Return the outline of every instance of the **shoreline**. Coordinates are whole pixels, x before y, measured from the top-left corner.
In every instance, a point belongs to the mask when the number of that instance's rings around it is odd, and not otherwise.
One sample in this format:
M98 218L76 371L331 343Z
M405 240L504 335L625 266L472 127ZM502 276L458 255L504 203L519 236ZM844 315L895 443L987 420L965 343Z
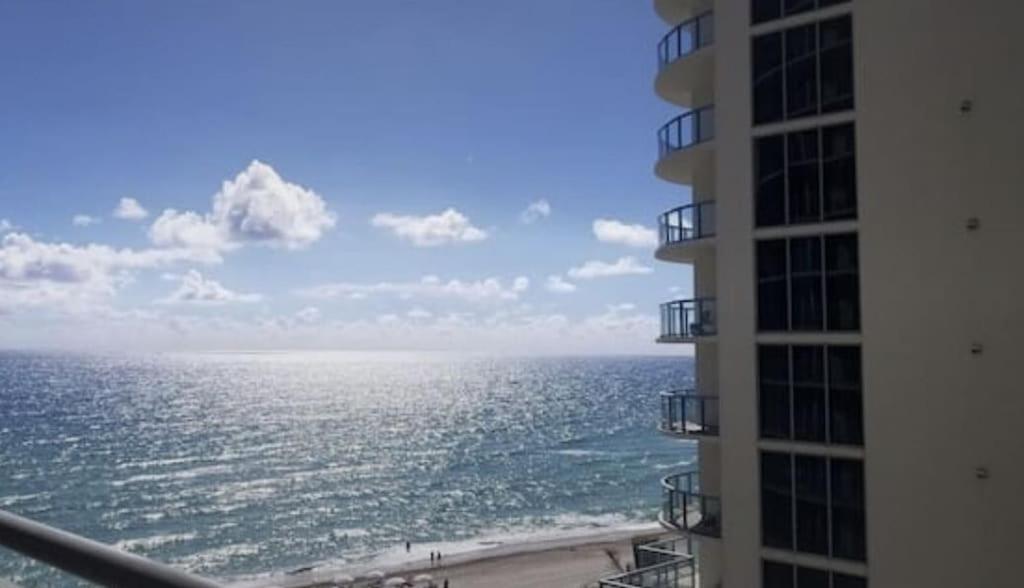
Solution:
M387 579L394 576L410 578L420 574L431 574L439 586L445 577L451 578L453 588L469 588L488 586L496 588L528 585L542 588L546 586L542 580L523 581L522 574L552 575L551 588L565 586L568 580L578 586L594 583L600 578L618 571L613 559L622 567L632 563L632 545L635 538L658 538L668 535L657 523L622 528L598 529L591 533L504 543L495 542L493 546L480 541L477 548L443 555L443 565L431 564L429 558L398 559L388 562L392 552L387 552L364 564L337 567L325 566L295 573L278 573L267 577L230 584L231 588L309 588L333 585L330 580L342 573L358 578L372 571L382 571ZM369 585L358 581L355 586Z

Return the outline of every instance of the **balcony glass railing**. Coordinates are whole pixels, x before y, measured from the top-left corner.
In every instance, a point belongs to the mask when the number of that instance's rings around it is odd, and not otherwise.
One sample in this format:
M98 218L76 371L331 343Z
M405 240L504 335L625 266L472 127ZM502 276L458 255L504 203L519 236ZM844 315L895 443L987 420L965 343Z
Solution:
M634 557L637 568L643 568L682 558L692 558L692 540L690 535L681 535L640 545L634 551Z
M716 230L715 201L705 201L679 207L659 215L659 241L662 246L680 243L714 236Z
M660 128L658 132L659 152L659 157L663 157L673 152L685 149L714 138L714 105L710 105L694 109L674 118Z
M701 493L698 472L686 472L666 477L662 480L663 494L663 508L661 518L664 523L680 530L711 537L721 537L721 503L719 498Z
M719 432L719 408L717 396L698 395L691 390L666 392L661 394L661 417L660 428L662 432L673 434L718 436Z
M658 44L658 62L659 70L676 61L712 44L714 40L714 25L713 12L709 11L701 15L681 23L664 36Z
M681 558L646 567L601 580L599 584L599 588L694 588L696 585L694 567L694 562L692 558Z
M679 300L667 303L661 305L661 338L666 340L687 339L715 335L717 331L717 320L716 303L714 298L702 298L689 300Z

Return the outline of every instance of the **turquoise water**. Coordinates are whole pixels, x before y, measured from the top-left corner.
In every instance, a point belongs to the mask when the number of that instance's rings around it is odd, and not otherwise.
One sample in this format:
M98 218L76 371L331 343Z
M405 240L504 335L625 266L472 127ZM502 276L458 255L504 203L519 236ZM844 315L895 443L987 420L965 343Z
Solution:
M0 353L0 508L220 579L250 578L306 566L355 564L400 552L404 540L449 551L466 546L654 522L660 498L658 479L693 460L692 447L656 434L657 391L685 384L693 370L690 360L679 358L568 358L502 359L440 355L316 353L101 356ZM3 551L0 555L0 576L30 586L66 586L69 580Z

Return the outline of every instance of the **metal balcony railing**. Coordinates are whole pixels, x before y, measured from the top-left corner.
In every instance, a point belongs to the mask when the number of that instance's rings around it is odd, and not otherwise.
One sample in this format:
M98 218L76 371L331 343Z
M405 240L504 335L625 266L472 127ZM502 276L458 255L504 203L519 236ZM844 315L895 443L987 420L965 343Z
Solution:
M663 433L683 435L696 435L719 436L719 408L717 396L712 396L695 394L693 390L681 390L661 393L661 419L659 428Z
M599 588L692 588L696 587L694 559L690 558L681 558L641 568L636 570L600 580Z
M717 320L716 303L714 298L698 298L700 299L680 300L662 304L660 308L661 320L661 339L665 341L683 340L716 335L717 331Z
M687 112L672 119L658 130L659 157L663 157L673 152L685 149L714 138L714 105L708 105Z
M663 505L661 520L664 525L683 531L710 537L721 537L721 503L719 498L701 493L698 472L691 471L669 476L662 480L663 494Z
M713 12L709 11L684 22L674 28L662 38L658 45L658 64L659 70L676 61L712 44L714 40L714 23Z
M679 535L670 538L639 545L634 549L634 558L638 569L682 558L692 558L692 539L690 535Z
M176 588L220 588L219 584L187 573L169 566L0 510L0 545L26 556L102 586L117 587Z
M659 231L659 243L663 246L704 238L713 237L716 231L715 202L711 200L681 206L668 211L660 215L658 219Z

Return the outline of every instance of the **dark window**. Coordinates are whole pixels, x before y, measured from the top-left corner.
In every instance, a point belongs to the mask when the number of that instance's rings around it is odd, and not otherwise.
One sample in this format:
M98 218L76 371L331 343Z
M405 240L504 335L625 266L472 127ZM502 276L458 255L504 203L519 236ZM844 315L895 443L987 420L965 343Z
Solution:
M758 351L759 422L761 438L862 446L863 440L861 365L861 354L859 346L813 346L759 345Z
M824 362L824 349L820 346L794 346L792 350L793 364L793 400L794 436L796 440L822 443L826 441L825 369Z
M799 566L796 571L797 575L797 588L830 588L829 575L829 571Z
M782 17L781 4L781 0L752 0L751 7L752 20L755 24L776 19Z
M790 392L789 350L787 346L777 345L761 345L758 350L759 382L760 424L762 438L791 439L790 408Z
M856 346L829 346L828 351L828 377L831 443L858 445L863 445L863 430L861 376L861 355L860 348Z
M791 330L820 331L823 327L823 302L822 279L821 237L807 237L805 238L795 238L790 240Z
M759 240L756 247L758 314L758 331L856 331L860 329L858 241L855 232L817 237L803 237L789 239Z
M852 123L822 128L823 157L822 164L824 220L839 220L856 218L857 214L855 151L854 125Z
M852 24L851 17L843 17L821 22L819 32L821 85L821 111L824 113L852 109L854 100L853 89Z
M756 188L756 212L755 223L757 227L853 219L857 218L855 147L854 124L845 124L757 138L754 145Z
M817 26L812 24L785 30L785 45L786 67L785 72L786 118L796 118L816 114L818 109L817 52Z
M867 588L866 580L862 578L825 570L800 566L769 560L762 560L762 588L831 588Z
M757 187L756 194L756 223L758 227L781 225L786 224L785 183L786 179L785 148L785 135L776 135L755 140L755 149Z
M796 501L796 530L797 550L802 552L828 555L828 478L825 458L797 455L795 459Z
M787 265L786 242L783 238L778 240L762 241L757 242L758 292L758 325L760 331L779 331L788 329L787 278Z
M816 0L784 0L784 15L788 16L811 10L815 8Z
M858 242L856 234L829 235L825 240L826 260L826 284L828 316L827 329L831 331L839 331L856 330L860 329L859 299Z
M831 466L832 543L834 556L863 562L866 558L866 548L863 463L855 460L841 459L832 459Z
M866 550L863 463L856 460L761 451L761 464L762 543L766 547L785 549L858 561L866 561Z
M788 193L789 201L789 224L821 221L821 200L820 181L819 132L817 128L813 130L791 133L787 137L787 170L789 181Z
M837 573L833 573L833 588L867 588L867 582L865 578L853 576Z
M769 452L761 452L761 480L762 540L764 546L788 549L793 549L792 507L793 509L791 459L789 454Z
M794 569L792 565L772 561L764 560L762 574L762 588L795 588L794 581Z
M754 37L752 43L753 121L757 125L851 109L854 105L854 87L852 21L850 16L843 16L816 23L812 23ZM778 3L756 2L753 7L755 21L779 13ZM787 14L814 8L814 0L785 0Z
M772 33L755 38L753 44L753 54L754 124L761 124L783 120L783 56L782 33Z

